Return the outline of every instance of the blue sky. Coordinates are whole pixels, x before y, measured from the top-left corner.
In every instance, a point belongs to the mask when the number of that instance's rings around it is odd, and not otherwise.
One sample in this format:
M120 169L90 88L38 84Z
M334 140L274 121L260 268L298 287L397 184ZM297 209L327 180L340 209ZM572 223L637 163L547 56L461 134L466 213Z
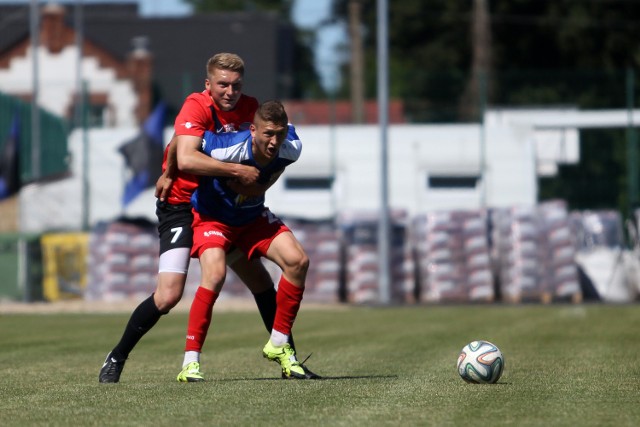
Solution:
M294 9L294 18L299 25L312 26L327 16L329 12L330 0L295 0ZM142 14L147 16L168 15L182 15L190 13L191 8L180 0L137 0L140 5ZM135 0L83 0L84 3L119 3L135 1ZM0 0L0 4L30 4L30 0ZM76 3L76 0L58 0L57 3ZM38 3L45 4L50 1L39 0Z
M321 77L321 83L326 90L333 90L337 88L338 79L337 66L341 60L338 56L336 48L339 43L346 43L346 29L338 25L321 26L317 31L317 44L314 48L316 68ZM292 13L292 21L301 28L311 29L316 27L329 16L331 0L295 0ZM141 14L148 16L180 16L191 13L190 7L178 0L137 0L140 5ZM0 4L29 4L31 0L0 0ZM84 3L99 2L129 2L133 0L84 0ZM75 3L75 0L58 0L59 3ZM37 3L44 4L48 2L41 0Z
M338 45L347 43L347 34L344 26L334 24L320 27L317 31L317 44L315 47L315 60L316 68L321 78L321 82L324 88L329 91L337 90L339 81L338 65L343 61L339 54L337 49ZM321 22L329 17L331 0L295 0L292 12L292 19L294 23L300 27L311 29L318 26Z
M142 13L152 15L179 15L189 13L190 9L179 0L137 0L140 5L141 5ZM131 2L136 0L80 0L84 3L114 3ZM0 4L30 4L31 0L0 0ZM47 3L61 3L65 4L77 2L74 0L58 0L54 1L48 0L38 0L37 2L43 5ZM155 8L155 12L151 11Z

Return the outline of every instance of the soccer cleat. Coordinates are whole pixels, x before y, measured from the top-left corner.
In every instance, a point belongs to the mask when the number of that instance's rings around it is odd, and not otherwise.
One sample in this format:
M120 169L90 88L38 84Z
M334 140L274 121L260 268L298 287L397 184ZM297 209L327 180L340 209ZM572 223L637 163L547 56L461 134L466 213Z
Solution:
M322 377L320 375L316 374L310 370L302 363L301 362L301 367L302 367L305 373L305 378L308 379L322 379Z
M200 371L200 364L197 362L192 362L187 365L182 370L177 377L177 382L200 382L205 381L204 377Z
M304 364L300 364L300 365L304 371L305 375L305 379L322 379L321 375L316 374L310 370ZM283 370L282 375L282 379L289 379L289 378L285 373Z
M321 379L323 378L319 375L311 371L305 364L305 362L311 357L310 353L301 363L300 361L300 365L303 369L305 373L305 378L308 379ZM282 376L283 380L288 378L283 371Z
M288 343L280 347L273 346L270 339L263 349L263 357L264 357L272 361L278 362L281 366L283 378L290 379L306 379L306 374L304 369L296 359L295 352Z
M107 356L99 374L99 383L118 383L122 371L126 360L118 360L111 356L111 352Z

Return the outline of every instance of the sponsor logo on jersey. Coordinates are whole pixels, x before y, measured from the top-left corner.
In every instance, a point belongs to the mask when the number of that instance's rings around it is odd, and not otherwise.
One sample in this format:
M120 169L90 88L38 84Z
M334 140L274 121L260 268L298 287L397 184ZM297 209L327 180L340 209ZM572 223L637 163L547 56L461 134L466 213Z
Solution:
M237 132L233 123L228 123L230 124L225 124L221 127L215 131L217 132L215 133L224 133Z
M235 207L244 208L250 208L261 205L263 202L263 198L259 196L246 196L239 193L234 200Z

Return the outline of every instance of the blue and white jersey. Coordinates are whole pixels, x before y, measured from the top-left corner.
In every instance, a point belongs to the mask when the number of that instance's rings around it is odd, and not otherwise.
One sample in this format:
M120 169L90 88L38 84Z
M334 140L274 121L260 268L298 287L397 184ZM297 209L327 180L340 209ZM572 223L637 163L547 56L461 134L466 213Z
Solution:
M258 183L267 184L275 175L275 179L289 165L299 158L302 147L301 143L293 125L289 125L287 135L279 150L277 157L264 167L259 166L254 160L252 150L252 140L250 131L242 131L235 133L226 133L218 134L206 131L202 143L202 152L220 161L254 166L260 171ZM244 196L233 191L227 184L231 177L213 177L201 176L198 187L191 197L192 206L200 213L231 226L239 226L249 223L258 217L264 209L264 195L253 197Z

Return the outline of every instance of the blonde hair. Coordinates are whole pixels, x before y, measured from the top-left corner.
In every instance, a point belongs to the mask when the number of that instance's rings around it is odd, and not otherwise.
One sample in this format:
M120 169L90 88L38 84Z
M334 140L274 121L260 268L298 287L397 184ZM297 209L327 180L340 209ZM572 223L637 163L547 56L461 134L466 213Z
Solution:
M236 72L243 76L244 74L244 62L241 57L235 54L231 53L218 53L209 59L207 63L207 75L210 77L215 69L227 70L231 71Z

